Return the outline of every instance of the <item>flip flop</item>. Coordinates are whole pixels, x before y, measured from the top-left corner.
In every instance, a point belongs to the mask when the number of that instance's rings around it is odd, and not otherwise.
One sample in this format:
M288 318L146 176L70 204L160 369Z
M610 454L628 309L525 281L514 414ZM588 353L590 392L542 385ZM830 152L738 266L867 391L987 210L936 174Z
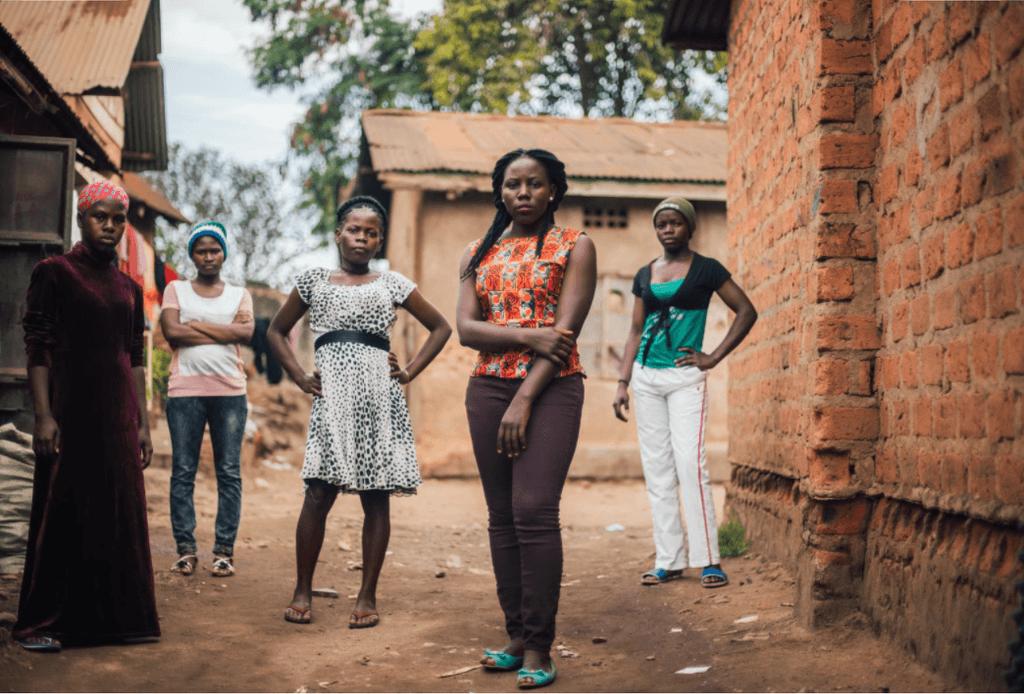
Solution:
M63 649L61 643L57 640L51 637L28 637L36 640L32 641L25 639L19 640L19 643L25 650L43 652L59 652Z
M485 654L484 658L481 662L485 669L495 671L510 671L520 669L523 663L523 657L510 654L500 651L485 650ZM488 658L492 661L491 664L485 662Z
M527 670L523 668L518 670L517 685L520 689L535 689L547 686L554 682L557 674L557 669L552 662L552 668L550 673L544 670ZM531 678L534 683L523 683L524 678Z
M642 585L658 585L673 580L681 579L683 576L683 570L677 570L673 571L657 568L644 573L641 578Z
M304 608L300 608L292 604L286 610L284 616L285 621L300 624L310 624L312 620L311 606ZM304 616L300 619L296 619L289 616L287 611L288 609L293 610ZM304 617L309 613L308 619Z
M720 569L708 566L702 571L701 584L704 588L712 589L726 586L729 582L726 574Z
M379 614L375 611L368 611L370 612L361 613L353 612L348 625L350 629L370 628L375 626L380 623ZM353 621L352 619L361 620L371 616L377 617L377 619L365 624L361 624Z

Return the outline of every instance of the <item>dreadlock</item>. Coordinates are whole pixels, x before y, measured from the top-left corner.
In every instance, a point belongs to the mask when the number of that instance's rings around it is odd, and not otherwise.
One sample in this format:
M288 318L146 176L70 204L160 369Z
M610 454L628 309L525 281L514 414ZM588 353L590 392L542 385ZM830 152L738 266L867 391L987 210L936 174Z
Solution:
M558 208L568 188L564 164L553 153L540 149L525 150L520 148L503 155L496 163L492 175L493 202L497 210L491 226L485 235L471 258L463 279L473 275L484 257L512 221L512 217L504 206L501 195L506 170L511 163L523 157L533 159L542 165L546 172L549 180L555 187L555 194L553 200L549 202L543 218L546 223L542 224L537 238L536 257L540 256L546 232L554 223L554 213Z
M338 228L343 225L348 215L353 211L360 209L365 209L374 212L379 218L381 227L380 231L381 237L385 236L388 221L385 209L381 203L373 197L367 196L356 196L349 199L338 208L336 216Z

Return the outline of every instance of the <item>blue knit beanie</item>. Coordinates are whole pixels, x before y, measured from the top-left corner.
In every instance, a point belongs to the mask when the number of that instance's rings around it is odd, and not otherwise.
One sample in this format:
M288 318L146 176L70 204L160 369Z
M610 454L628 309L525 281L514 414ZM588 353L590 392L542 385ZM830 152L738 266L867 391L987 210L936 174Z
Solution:
M188 255L191 257L194 244L200 238L204 236L209 236L214 238L222 247L226 259L227 254L226 239L226 230L223 224L213 221L208 221L199 223L193 227L187 244Z

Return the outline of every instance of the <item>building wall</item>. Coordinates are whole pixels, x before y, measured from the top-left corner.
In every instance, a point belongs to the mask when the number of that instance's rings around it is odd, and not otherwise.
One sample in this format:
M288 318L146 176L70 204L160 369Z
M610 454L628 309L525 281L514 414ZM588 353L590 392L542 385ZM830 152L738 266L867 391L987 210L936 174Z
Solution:
M570 474L599 477L642 476L634 422L623 423L615 419L611 406L617 384L617 355L621 355L625 334L617 340L615 326L626 326L634 304L630 291L634 272L661 252L650 221L656 200L615 201L614 207L628 207L627 228L587 228L584 224L584 207L594 206L594 200L568 197L556 215L558 224L585 229L597 246L599 290L591 316L580 337L607 364L589 363L580 445ZM476 475L463 402L466 382L477 353L458 344L457 334L431 367L412 384L408 393L422 466L427 475ZM418 220L416 280L423 294L440 309L454 327L458 288L458 264L466 247L486 231L495 213L489 196L470 192L452 201L439 193L425 193ZM727 369L724 364L713 371L710 378L712 398L708 437L713 476L725 480L729 470L725 454L727 435L725 422ZM698 203L698 232L693 244L696 251L725 261L725 209L721 203ZM723 303L716 296L710 308L705 345L708 352L725 336L729 315ZM603 343L600 328L602 309L611 314ZM399 258L389 258L394 267L403 264ZM417 344L425 335L421 328L417 333Z
M1024 446L1020 439L1024 360L1021 356L1024 247L1024 118L1024 4L1009 2L908 2L851 0L772 2L735 0L730 35L729 257L762 317L731 363L729 456L734 466L729 500L760 547L786 561L798 576L800 611L811 624L829 620L856 606L931 666L976 688L999 686L998 673L1011 632L1012 586L1022 534L1012 525L1024 515Z

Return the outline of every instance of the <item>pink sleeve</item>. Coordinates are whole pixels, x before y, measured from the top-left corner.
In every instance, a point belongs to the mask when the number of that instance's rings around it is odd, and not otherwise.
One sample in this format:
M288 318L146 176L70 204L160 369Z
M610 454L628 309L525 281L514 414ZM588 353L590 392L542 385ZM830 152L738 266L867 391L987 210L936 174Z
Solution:
M173 309L180 309L180 304L179 306L176 290L176 282L171 282L165 287L163 302L160 310Z

